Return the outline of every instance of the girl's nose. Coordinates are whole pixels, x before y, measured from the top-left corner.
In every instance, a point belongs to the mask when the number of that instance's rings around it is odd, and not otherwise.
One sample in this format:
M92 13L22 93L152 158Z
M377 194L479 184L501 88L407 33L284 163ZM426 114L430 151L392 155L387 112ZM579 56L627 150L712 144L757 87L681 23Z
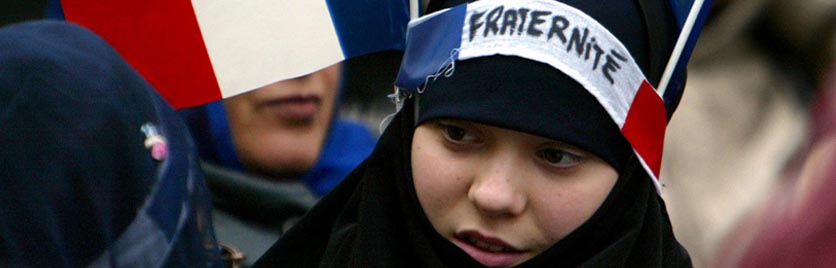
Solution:
M521 214L525 209L527 201L523 191L520 186L522 173L518 171L516 165L511 161L491 161L488 167L479 172L469 188L468 195L469 200L482 212L488 215L495 216L511 216Z

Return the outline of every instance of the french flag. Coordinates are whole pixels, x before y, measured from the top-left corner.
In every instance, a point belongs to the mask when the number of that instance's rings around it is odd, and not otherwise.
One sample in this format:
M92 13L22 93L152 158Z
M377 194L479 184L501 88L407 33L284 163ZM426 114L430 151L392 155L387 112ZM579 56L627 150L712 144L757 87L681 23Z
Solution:
M421 92L424 84L430 79L449 72L454 66L455 61L495 55L516 56L548 64L574 79L596 98L631 145L659 193L663 190L659 181L665 133L668 120L668 111L672 111L683 93L682 86L688 62L708 13L712 0L670 0L670 6L679 29L672 52L669 56L658 88L653 87L628 51L616 36L593 18L571 6L558 1L546 0L481 0L449 8L411 21L408 28L406 49L395 85L408 92ZM603 53L615 52L607 57L618 58L618 75L617 83L611 78L599 75L603 69L589 68L588 56L580 57L579 49L574 50L550 39L550 34L543 34L556 24L544 14L557 14L569 25L582 28L585 36L589 34ZM540 11L539 21L532 14L528 24L512 27L508 34L494 26L493 34L489 34L487 19L492 16L502 16L503 10L515 10ZM527 25L529 34L521 34ZM524 22L527 15L521 15ZM511 34L515 28L518 34ZM472 34L479 31L483 34Z
M51 17L61 17L89 28L105 39L176 108L190 107L237 95L274 82L307 74L352 57L383 50L403 50L406 26L410 18L409 0L248 0L244 1L182 0L106 1L92 0L61 0L52 4Z

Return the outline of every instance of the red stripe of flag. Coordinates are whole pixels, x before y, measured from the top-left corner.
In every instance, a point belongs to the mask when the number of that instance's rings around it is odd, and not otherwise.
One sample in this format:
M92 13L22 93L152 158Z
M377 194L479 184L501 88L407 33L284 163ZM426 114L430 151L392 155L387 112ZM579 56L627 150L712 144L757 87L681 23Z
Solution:
M111 1L89 0L61 0L66 19L89 28L104 38L175 108L188 107L221 99L221 93L199 27L191 2L187 0L149 0L137 1L127 0Z
M665 105L663 101L647 81L643 81L633 101L622 128L622 133L645 162L657 178L659 178L667 117Z

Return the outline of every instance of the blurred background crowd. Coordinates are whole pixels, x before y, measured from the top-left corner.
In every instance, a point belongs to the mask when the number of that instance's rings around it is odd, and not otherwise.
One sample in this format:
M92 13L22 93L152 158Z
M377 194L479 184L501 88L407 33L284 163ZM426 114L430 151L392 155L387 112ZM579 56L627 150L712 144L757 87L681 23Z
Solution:
M813 146L827 136L836 119L829 110L836 102L829 94L836 89L832 79L836 70L836 1L736 0L716 0L690 63L685 93L680 108L668 128L662 172L663 183L667 186L664 193L677 237L691 253L697 267L714 267L709 261L731 252L723 243L744 247L741 241L727 242L727 237L752 228L751 222L741 226L744 217L752 217L753 210L780 196L795 194L785 189L799 180L799 170ZM776 214L782 209L773 206L768 210ZM821 168L832 168L836 163L822 164ZM827 180L832 184L835 177L815 179Z

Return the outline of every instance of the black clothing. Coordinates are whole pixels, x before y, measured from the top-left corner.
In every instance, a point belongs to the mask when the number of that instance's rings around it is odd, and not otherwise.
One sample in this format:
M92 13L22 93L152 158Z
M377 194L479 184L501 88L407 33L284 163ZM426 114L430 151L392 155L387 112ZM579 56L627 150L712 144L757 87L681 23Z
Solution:
M524 132L561 141L595 154L620 172L624 170L628 161L633 154L633 150L629 142L623 137L619 128L612 120L607 112L594 97L577 82L556 69L546 64L512 56L491 56L456 62L453 77L440 77L428 84L427 88L419 96L419 113L416 125L432 119L447 118L461 119Z
M226 168L206 162L201 162L202 169L206 176L207 183L211 192L213 206L212 219L219 244L225 247L239 251L243 259L235 260L240 267L248 267L259 257L294 223L307 211L313 206L318 199L304 184L296 181L281 182Z
M543 252L516 267L691 267L690 257L674 237L664 203L657 193L655 185L612 120L589 93L572 79L544 64L521 58L490 55L450 63L450 73L425 84L425 91L408 100L384 132L371 156L353 172L277 242L254 266L261 267L483 267L466 253L436 232L420 206L412 180L411 149L413 134L417 124L426 120L452 117L560 140L587 150L607 161L618 171L619 178L606 199L587 221ZM670 49L648 41L651 36L672 47L671 36L665 35L674 25L666 17L651 21L642 16L657 16L644 11L647 1L600 2L567 0L561 1L586 13L605 27L624 44L648 78L655 84L660 76L657 59L669 56ZM450 0L446 5L431 4L431 9L448 7L465 1Z
M478 267L482 266L436 232L421 209L413 186L410 165L411 142L414 129L413 103L406 104L385 131L371 156L352 173L331 193L325 197L299 223L289 230L253 267ZM517 267L690 267L690 260L687 253L674 238L664 203L635 159L620 177L615 187L599 209L588 221L549 249Z

